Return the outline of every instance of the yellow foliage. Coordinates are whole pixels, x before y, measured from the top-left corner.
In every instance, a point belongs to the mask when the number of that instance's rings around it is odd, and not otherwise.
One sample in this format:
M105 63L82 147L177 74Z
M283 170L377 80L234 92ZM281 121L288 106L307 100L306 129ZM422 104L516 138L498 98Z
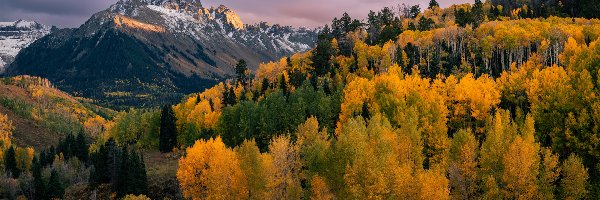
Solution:
M311 194L310 199L313 200L331 200L336 199L334 195L330 190L323 178L322 178L318 176L314 176L311 180Z
M16 148L15 151L15 159L17 162L17 168L21 171L29 171L31 168L32 163L34 155L34 149L30 147L26 147L28 148Z
M460 118L464 116L468 116L472 117L476 120L484 121L488 117L490 112L500 103L500 92L494 80L488 76L484 75L476 79L473 76L473 74L468 74L462 78L455 88L452 99L456 104L450 106L454 106L452 116L456 118Z
M3 151L11 146L12 134L13 129L14 131L14 126L12 125L12 121L10 121L6 115L2 114L0 114L0 151L3 152Z
M246 177L240 169L239 160L234 151L225 147L220 137L206 141L202 140L197 142L194 146L186 150L186 156L179 160L179 168L177 172L177 179L179 180L184 197L192 199L248 199L248 191L246 187Z
M419 194L419 199L425 200L427 199L446 200L450 200L450 195L449 182L444 173L436 171L428 170L416 175L419 182L420 191Z
M297 144L293 144L287 136L279 136L273 139L269 147L269 158L271 159L272 167L269 167L268 175L269 179L268 187L271 194L270 199L299 199L301 195L302 191L299 174L301 169L299 150L299 146Z

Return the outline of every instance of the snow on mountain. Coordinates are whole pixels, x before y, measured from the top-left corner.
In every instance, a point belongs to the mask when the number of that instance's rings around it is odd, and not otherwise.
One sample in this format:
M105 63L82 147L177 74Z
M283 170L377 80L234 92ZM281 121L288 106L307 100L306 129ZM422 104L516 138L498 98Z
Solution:
M258 51L266 51L278 57L285 56L294 53L310 50L316 43L316 35L317 31L306 28L294 28L289 26L273 25L269 25L265 22L252 25L245 24L235 12L235 11L223 5L216 8L212 7L208 8L203 7L200 1L194 0L123 0L110 7L111 12L135 18L162 26L174 33L181 34L200 40L206 41L225 36L233 42L244 44ZM147 10L153 11L162 17L162 21L153 21L153 17L149 17Z
M186 94L202 91L221 81L232 77L236 65L240 59L244 59L250 70L256 70L260 63L274 61L298 52L306 51L316 46L317 32L311 29L261 23L251 25L245 24L233 10L224 6L206 8L197 0L122 0L108 8L93 15L80 28L56 30L23 49L6 70L6 74L11 75L27 74L43 77L55 82L57 87L65 91L111 105L124 106L133 106L142 104L146 106L155 106L180 100Z
M50 32L50 28L46 26L40 24L36 22L30 21L19 20L14 22L0 22L0 74L4 72L6 66L14 60L15 56L19 53L21 49L25 48L36 40L46 35Z

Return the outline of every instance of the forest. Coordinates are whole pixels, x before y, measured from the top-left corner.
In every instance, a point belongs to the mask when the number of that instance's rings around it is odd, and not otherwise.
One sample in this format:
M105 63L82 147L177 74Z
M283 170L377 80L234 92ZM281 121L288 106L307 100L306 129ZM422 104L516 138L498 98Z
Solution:
M507 1L492 1L458 5L442 8L433 0L427 8L403 5L370 12L365 20L354 19L345 13L322 29L315 49L261 64L256 72L249 71L245 60L238 61L235 77L198 94L190 94L177 104L153 109L136 109L114 112L89 107L61 112L82 114L69 117L76 123L54 146L37 149L11 144L13 126L10 118L0 114L0 153L2 168L0 198L50 199L54 198L79 199L93 196L102 199L443 199L598 199L600 191L600 21L589 8L570 3L555 5L531 1L514 4ZM172 178L173 182L156 182L155 174ZM15 84L7 79L4 84Z

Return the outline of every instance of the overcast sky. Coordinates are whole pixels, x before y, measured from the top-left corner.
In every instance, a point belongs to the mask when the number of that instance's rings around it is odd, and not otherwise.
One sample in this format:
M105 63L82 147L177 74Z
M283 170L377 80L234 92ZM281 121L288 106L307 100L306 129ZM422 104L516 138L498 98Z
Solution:
M386 6L395 6L402 3L411 4L421 4L422 7L428 4L429 0L224 0L220 1L214 0L202 0L204 7L217 6L223 4L237 12L245 23L251 24L262 21L268 22L272 24L278 23L284 25L316 27L330 22L333 17L339 17L343 12L347 12L354 18L364 18L370 10L379 10ZM78 27L89 18L92 14L107 8L119 0L0 0L0 21L14 21L19 19L32 20L48 25L55 25L59 27ZM474 0L438 0L442 7L446 7L453 3L471 2Z

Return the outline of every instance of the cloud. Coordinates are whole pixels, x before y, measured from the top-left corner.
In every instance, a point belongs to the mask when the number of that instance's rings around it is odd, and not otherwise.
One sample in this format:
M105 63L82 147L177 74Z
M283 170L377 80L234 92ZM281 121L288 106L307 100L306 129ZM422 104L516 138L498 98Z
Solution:
M430 0L301 0L223 0L219 1L215 0L203 0L204 7L217 6L223 4L236 11L245 23L251 24L263 21L273 24L277 23L284 25L316 27L329 23L335 17L341 16L343 12L348 12L351 17L363 19L368 14L369 10L379 10L386 6L391 7L403 3L411 5L418 4L425 6ZM49 25L56 25L60 27L77 27L87 20L93 14L107 8L119 0L1 0L0 7L0 21L12 21L20 19L33 20ZM455 3L471 2L474 0L438 0L442 7Z
M56 25L62 27L77 27L87 20L92 14L105 9L118 0L3 0L0 4L0 21L14 21L20 19L37 21L44 24L51 25Z

